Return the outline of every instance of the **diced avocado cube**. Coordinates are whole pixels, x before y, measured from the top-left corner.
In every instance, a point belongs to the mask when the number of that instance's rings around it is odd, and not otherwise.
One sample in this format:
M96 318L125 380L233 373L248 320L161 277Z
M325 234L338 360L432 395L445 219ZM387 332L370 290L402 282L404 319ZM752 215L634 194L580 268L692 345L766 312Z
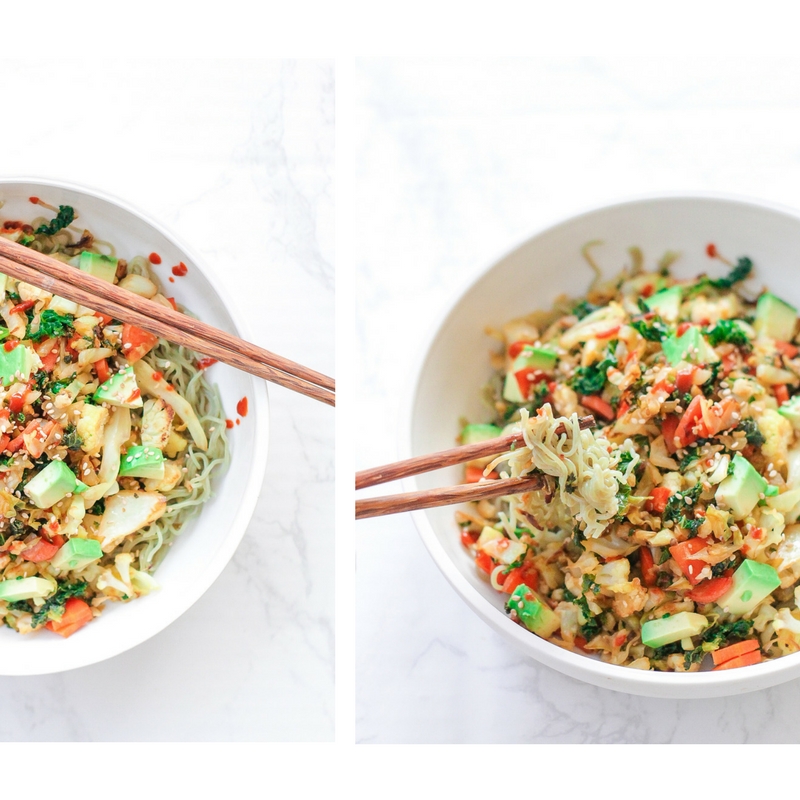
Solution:
M767 337L780 341L790 342L794 335L797 314L797 310L792 306L768 292L764 292L757 301L756 314L754 328L760 336Z
M668 361L673 367L684 361L700 364L716 363L720 360L713 348L707 343L698 327L692 326L680 337L671 334L662 341L662 349Z
M511 372L515 372L526 369L538 370L544 372L552 372L558 360L558 356L556 352L550 348L537 347L531 346L525 346L518 356L514 360L511 368Z
M23 490L36 506L42 509L49 508L75 490L77 483L76 476L68 466L62 461L52 461L33 477L25 486Z
M779 587L781 582L776 569L769 565L746 558L733 574L733 586L715 602L726 612L736 615L741 615L749 613Z
M113 406L132 408L138 408L144 406L132 366L128 365L99 386L92 398L97 402L103 402Z
M734 457L732 463L732 472L718 486L715 497L717 503L731 510L735 519L740 520L747 516L753 509L766 491L768 484L747 459L737 453Z
M27 577L0 581L0 599L9 602L14 602L22 600L38 598L44 598L54 593L55 589L53 583L43 578L37 577Z
M81 270L109 283L114 283L114 279L116 274L118 259L108 256L85 251L80 254L79 267Z
M33 363L33 353L27 346L20 344L8 352L4 347L0 347L0 381L4 387L13 383L27 381L32 371Z
M471 424L465 426L461 434L461 444L466 445L486 441L501 436L502 431L499 427L489 424Z
M648 621L643 624L641 630L642 641L646 646L657 648L701 633L708 626L709 621L705 616L695 613L683 611L670 616Z
M560 618L534 591L524 584L520 584L514 591L507 602L507 610L516 612L518 617L528 630L544 638L549 638L561 627Z
M656 313L665 320L671 322L677 321L679 316L682 297L682 291L680 286L675 286L670 288L657 292L644 300L645 305L652 311Z
M779 495L779 487L775 485L768 485L764 491L765 497L771 497Z
M79 570L91 563L100 559L103 554L100 543L94 539L75 537L70 539L62 546L51 560L50 566L60 571Z
M520 404L524 403L527 400L522 395L517 379L514 373L509 370L505 377L503 392L503 398L510 402Z
M800 430L800 395L795 395L783 404L777 409L779 414L780 414L789 420L795 430Z
M119 472L119 476L159 479L163 479L165 471L165 461L162 452L154 447L138 445L132 445L122 457Z

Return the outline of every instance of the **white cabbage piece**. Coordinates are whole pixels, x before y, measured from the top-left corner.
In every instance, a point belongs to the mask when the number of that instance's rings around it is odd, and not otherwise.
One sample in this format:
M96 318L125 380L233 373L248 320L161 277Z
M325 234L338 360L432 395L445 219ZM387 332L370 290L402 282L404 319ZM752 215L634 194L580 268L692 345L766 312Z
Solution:
M120 491L107 499L97 534L104 552L109 552L125 537L145 527L161 517L166 509L166 498L158 493L142 491Z
M98 474L99 483L114 482L118 476L121 457L121 448L131 435L131 418L130 409L121 407L115 407L112 412L103 432L103 451L101 464Z

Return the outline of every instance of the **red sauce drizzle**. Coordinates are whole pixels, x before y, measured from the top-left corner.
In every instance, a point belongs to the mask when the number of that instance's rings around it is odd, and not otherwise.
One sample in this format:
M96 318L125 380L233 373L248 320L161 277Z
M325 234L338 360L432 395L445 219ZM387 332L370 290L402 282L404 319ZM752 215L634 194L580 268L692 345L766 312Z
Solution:
M169 282L174 283L175 281L174 277L169 276Z
M161 259L160 255L153 251L148 257L151 263L157 265L162 263L162 259Z
M226 428L231 430L234 426L234 421L230 419L226 419Z
M159 381L163 379L163 375L161 372L155 371L154 371L152 375L152 378L157 381Z
M248 410L248 400L246 396L238 402L236 408L238 414L242 417L246 417Z
M40 200L39 198L35 196L31 196L30 198L29 196L29 201L33 204L39 204Z
M11 352L19 344L19 340L10 340L5 342L3 346L6 352Z
M713 258L717 257L718 253L715 244L711 243L707 245L706 250L708 257Z
M239 425L241 422L241 420L237 418L236 423L236 425Z
M208 368L214 364L218 363L218 360L213 358L202 358L197 361L197 367L202 370Z
M172 267L172 271L173 275L181 277L186 275L188 272L188 268L182 261L177 265Z
M22 222L10 220L8 220L3 223L3 228L6 230L15 230L21 228L23 224Z

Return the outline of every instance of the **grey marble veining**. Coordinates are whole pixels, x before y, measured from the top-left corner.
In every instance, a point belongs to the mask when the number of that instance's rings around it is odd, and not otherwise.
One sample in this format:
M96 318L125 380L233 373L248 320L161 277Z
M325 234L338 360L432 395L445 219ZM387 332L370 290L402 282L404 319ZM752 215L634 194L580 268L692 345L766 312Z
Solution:
M795 133L800 116L800 81L792 63L723 59L357 61L356 231L358 388L357 469L397 459L398 418L420 348L448 305L471 278L544 225L595 204L657 191L714 190L749 195L800 207L800 150ZM609 692L564 676L521 656L468 609L434 566L408 517L361 521L357 527L357 735L361 742L555 742L559 743L794 742L800 738L800 681L747 695L702 701L665 701Z
M96 62L37 62L4 64L4 80L41 87L62 70L70 70L70 95L91 100L93 125L83 115L52 112L32 131L0 125L0 170L11 175L28 174L74 180L126 198L169 227L226 278L228 291L243 315L255 342L326 373L333 373L334 273L334 167L333 64L329 62L111 62L98 69ZM331 740L333 736L333 410L277 387L271 387L271 451L259 502L242 544L218 580L188 612L155 638L107 662L58 675L29 678L0 678L0 740Z

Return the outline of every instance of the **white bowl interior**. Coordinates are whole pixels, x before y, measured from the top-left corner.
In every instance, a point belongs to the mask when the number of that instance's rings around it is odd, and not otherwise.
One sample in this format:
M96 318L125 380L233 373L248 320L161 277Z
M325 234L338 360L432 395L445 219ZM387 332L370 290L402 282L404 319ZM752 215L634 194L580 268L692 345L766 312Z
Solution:
M263 382L221 363L208 368L208 378L219 385L226 415L235 420L237 401L248 396L249 412L240 425L229 431L232 457L228 472L214 481L214 497L204 505L200 514L184 529L155 575L161 590L127 604L110 604L98 620L67 640L45 632L24 637L9 630L0 633L0 674L13 675L55 672L97 662L141 643L171 623L203 594L230 559L244 532L258 496L265 468L268 428L266 390ZM4 201L0 218L28 220L48 212L27 199L34 195L53 205L71 204L79 215L79 222L100 238L114 243L118 256L127 258L158 252L163 264L153 267L167 293L205 321L234 334L241 335L212 275L203 271L196 258L167 233L124 204L88 190L58 186L36 181L0 181L0 200ZM188 274L170 283L171 267L182 261L188 266Z
M480 399L480 388L491 375L488 354L495 347L484 331L536 309L548 309L558 295L582 296L587 290L593 275L579 251L587 241L603 240L592 252L606 275L614 275L629 262L628 247L640 246L651 269L667 249L683 253L673 268L675 275L687 277L703 272L721 276L728 268L704 254L710 241L730 260L746 255L754 260L757 283L768 284L773 292L800 307L800 283L796 279L800 254L800 217L790 211L737 200L705 197L673 197L636 201L600 209L571 219L537 235L489 269L462 295L434 336L420 368L411 403L408 455L421 455L454 446L460 416L478 423L488 418ZM453 518L454 506L414 513L415 521L430 552L450 582L476 612L504 636L533 657L571 675L596 684L635 693L677 697L723 695L760 688L800 675L800 655L783 657L767 664L719 673L681 674L646 672L617 667L566 651L521 629L504 615L503 597L478 575L472 560L461 545ZM462 469L455 467L421 476L409 482L415 489L459 483Z

